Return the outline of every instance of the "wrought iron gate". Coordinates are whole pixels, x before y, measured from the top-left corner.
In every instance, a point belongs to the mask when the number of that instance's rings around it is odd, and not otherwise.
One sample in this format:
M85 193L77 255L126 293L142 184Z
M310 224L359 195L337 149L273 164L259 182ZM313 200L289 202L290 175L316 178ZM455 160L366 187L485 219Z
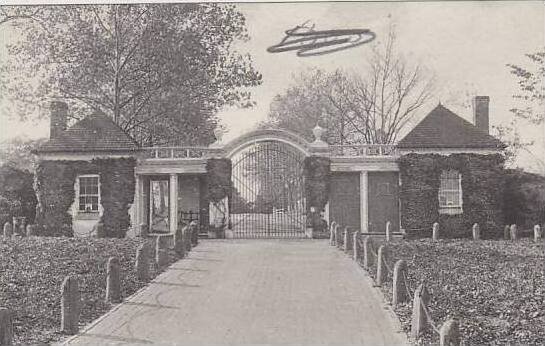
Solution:
M248 148L242 150L232 158L233 166L232 175L233 189L230 201L230 227L235 238L293 238L304 237L306 224L306 212L303 168L304 154L295 148L285 143L273 141L256 142Z

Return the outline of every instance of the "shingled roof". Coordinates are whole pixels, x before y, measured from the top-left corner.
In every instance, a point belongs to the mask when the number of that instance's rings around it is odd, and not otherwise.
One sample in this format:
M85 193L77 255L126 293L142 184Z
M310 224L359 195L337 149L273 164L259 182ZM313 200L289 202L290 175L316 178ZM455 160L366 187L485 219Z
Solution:
M56 137L51 139L45 143L36 150L37 153L54 152L78 152L117 151L134 151L139 149L139 145L127 134L109 117L101 113L96 113L86 117L79 121Z
M426 148L424 149L435 148L498 149L502 149L506 146L496 138L486 133L440 104L436 108L431 111L421 122L398 143L397 148L413 149Z

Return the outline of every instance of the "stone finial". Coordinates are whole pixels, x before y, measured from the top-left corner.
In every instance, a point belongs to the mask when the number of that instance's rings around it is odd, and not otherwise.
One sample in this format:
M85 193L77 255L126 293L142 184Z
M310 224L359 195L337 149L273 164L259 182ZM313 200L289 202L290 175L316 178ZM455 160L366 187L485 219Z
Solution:
M472 227L472 235L474 240L480 240L480 228L478 223L475 223Z
M432 227L432 238L435 242L436 241L439 239L440 226L438 222L435 222Z
M117 303L121 301L121 295L120 272L120 263L118 257L110 257L107 262L106 295L106 302Z
M459 328L459 321L453 318L449 318L441 327L439 332L440 336L440 346L461 346L461 336Z
M3 227L3 237L6 238L11 238L11 237L13 234L13 228L11 223L7 222L6 222Z
M370 251L371 251L372 244L372 240L370 236L366 236L363 241L363 266L365 269L369 269L372 264L372 259Z
M505 225L504 229L504 233L503 236L504 240L510 240L510 227L509 225Z
M386 281L387 277L387 269L385 265L386 257L386 248L383 244L378 248L377 255L377 274L376 283L379 287L380 286Z
M80 301L80 295L78 281L76 277L71 276L67 276L64 280L61 287L61 331L66 334L73 335L77 333L81 306Z
M414 293L413 306L411 324L411 330L410 334L413 339L417 339L428 327L426 312L423 310L429 306L430 297L428 291L424 283L423 283L418 286Z
M534 232L534 241L537 242L541 240L543 236L542 230L540 225L535 225L533 230Z
M513 240L517 240L518 238L518 229L516 224L512 224L509 229L510 231L510 239Z
M314 137L314 142L323 142L323 141L322 137L326 130L319 126L318 122L315 127L312 130Z
M135 267L136 273L137 278L142 281L147 281L149 278L149 259L147 250L144 244L141 244L137 250L136 255Z
M387 221L386 224L386 242L390 242L392 238L392 225L390 221Z
M405 278L407 274L407 265L406 261L402 260L398 260L394 265L393 276L393 295L392 304L395 306L400 303L404 302L408 300L409 294L405 285Z
M13 341L13 315L12 311L6 308L0 307L0 345L4 346L11 346Z

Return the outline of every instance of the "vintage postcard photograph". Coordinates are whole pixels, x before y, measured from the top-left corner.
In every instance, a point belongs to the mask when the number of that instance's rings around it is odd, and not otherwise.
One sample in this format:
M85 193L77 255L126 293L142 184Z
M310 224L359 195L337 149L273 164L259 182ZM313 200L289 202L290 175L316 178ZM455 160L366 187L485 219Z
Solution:
M545 345L545 245L545 5L543 1L170 1L48 1L0 0L0 346L17 345L466 345Z

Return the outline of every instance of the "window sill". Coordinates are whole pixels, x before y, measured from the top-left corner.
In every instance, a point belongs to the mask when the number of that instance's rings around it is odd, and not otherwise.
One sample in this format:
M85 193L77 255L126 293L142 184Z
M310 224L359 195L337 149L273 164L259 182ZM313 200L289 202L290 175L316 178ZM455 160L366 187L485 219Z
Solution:
M462 207L440 207L439 210L439 214L448 215L458 215L463 214L463 212Z
M97 212L84 212L78 211L76 217L77 220L96 220L100 219L100 214L97 210Z

